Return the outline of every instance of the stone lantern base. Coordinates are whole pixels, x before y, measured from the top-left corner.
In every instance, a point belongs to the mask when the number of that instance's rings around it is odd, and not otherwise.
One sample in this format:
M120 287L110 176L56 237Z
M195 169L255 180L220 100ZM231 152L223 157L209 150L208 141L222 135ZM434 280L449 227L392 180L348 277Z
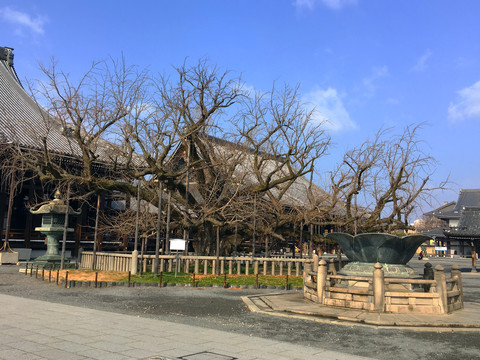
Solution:
M0 265L7 264L17 264L19 260L18 252L0 252Z

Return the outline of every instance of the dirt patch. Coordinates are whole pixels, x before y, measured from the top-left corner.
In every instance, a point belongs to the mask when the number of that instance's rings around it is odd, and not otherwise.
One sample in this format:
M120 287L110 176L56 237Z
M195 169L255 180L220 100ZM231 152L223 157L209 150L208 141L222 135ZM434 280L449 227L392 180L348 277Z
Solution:
M68 279L78 281L95 281L95 274L97 273L97 281L110 282L118 282L124 280L128 277L128 272L106 271L107 272L96 272L89 270L68 270ZM66 274L66 270L61 270L59 273L60 279L65 279ZM54 278L56 276L56 272L51 274Z

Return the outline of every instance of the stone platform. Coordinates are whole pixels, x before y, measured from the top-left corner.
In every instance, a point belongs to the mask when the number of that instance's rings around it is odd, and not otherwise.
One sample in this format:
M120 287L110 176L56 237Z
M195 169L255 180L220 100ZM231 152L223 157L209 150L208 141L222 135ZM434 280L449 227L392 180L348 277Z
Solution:
M242 298L250 311L260 313L277 316L302 318L314 321L348 325L358 325L390 328L388 327L402 328L419 331L476 331L480 332L480 303L464 302L465 308L450 314L434 315L381 313L320 305L304 299L302 293L287 294L254 295Z

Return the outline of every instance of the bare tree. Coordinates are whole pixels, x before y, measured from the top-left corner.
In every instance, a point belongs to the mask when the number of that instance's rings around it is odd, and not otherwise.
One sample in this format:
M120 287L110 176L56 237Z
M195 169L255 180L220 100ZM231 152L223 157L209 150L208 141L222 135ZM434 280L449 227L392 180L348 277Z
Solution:
M389 231L408 228L409 217L416 205L422 200L428 199L431 195L433 190L444 187L445 183L432 187L428 186L432 174L434 170L435 160L422 150L422 141L419 137L419 132L422 127L421 124L406 127L400 135L390 136L390 131L382 130L377 133L373 141L368 140L358 147L346 153L342 162L336 170L331 174L332 188L332 204L343 207L344 211L343 216L339 216L333 221L338 225L353 233L373 231Z
M312 119L313 111L308 111L299 100L298 87L292 88L286 86L280 90L273 88L271 92L266 94L256 93L247 103L240 119L237 123L237 130L245 146L251 149L251 154L248 158L248 162L244 165L245 171L250 175L248 190L267 200L269 210L264 209L264 213L270 213L268 221L264 221L264 235L267 241L274 238L285 240L280 230L286 225L292 225L297 214L292 209L297 206L302 207L308 206L307 190L311 184L304 178L313 173L316 161L325 154L330 144L330 140L321 123L316 122Z

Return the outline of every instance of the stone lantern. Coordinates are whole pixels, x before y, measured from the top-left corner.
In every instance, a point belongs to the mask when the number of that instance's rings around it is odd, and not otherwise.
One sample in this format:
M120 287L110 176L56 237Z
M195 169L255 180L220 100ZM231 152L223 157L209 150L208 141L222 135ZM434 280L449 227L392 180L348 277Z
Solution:
M67 210L67 206L61 198L61 193L57 190L55 194L54 199L47 204L43 205L36 210L30 210L32 214L42 214L42 223L41 227L36 227L35 230L38 231L47 236L47 250L45 254L37 258L34 263L44 268L52 268L59 267L61 261L61 257L59 254L59 243L63 235L65 223L65 215ZM79 215L82 210L76 211L68 205L68 215ZM67 227L67 232L73 232L75 229Z

